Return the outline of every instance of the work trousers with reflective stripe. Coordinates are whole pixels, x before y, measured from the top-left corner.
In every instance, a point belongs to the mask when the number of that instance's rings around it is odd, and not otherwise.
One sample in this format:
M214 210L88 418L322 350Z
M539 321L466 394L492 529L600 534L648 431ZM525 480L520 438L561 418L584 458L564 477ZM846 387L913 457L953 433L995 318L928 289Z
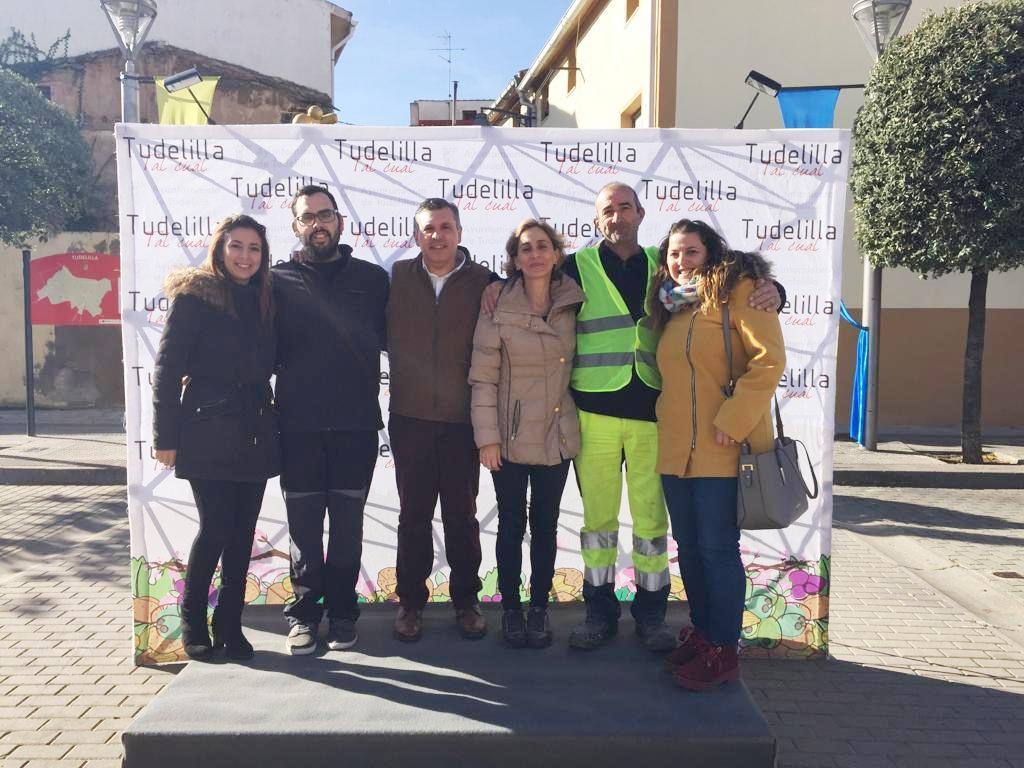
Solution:
M325 610L330 619L358 619L359 613L355 588L360 570L364 506L377 457L378 436L376 431L284 432L281 436L283 467L281 482L288 519L290 539L290 575L296 600L284 609L290 623L320 621ZM329 521L328 543L325 562L323 542L325 511Z
M663 620L669 589L667 542L668 520L659 476L656 472L657 446L657 428L654 422L606 416L580 410L579 414L581 434L581 450L573 462L584 506L581 547L584 564L584 596L590 611L597 611L610 619L617 619L621 611L614 593L623 469L624 462L628 498L633 530L632 555L637 593L630 610L636 620L645 622Z

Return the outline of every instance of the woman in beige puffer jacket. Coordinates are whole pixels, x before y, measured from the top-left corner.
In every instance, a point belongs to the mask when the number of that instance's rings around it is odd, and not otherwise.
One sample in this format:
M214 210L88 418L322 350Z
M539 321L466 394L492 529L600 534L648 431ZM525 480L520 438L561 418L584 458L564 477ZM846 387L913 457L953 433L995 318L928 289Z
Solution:
M554 571L558 512L571 458L578 452L580 441L578 421L569 386L575 348L576 313L585 296L578 284L557 269L565 255L560 237L549 225L532 219L520 224L506 243L508 277L492 317L482 310L475 332L469 381L472 386L471 418L482 465L491 470L498 504L497 560L498 584L503 606L502 636L513 647L546 647L552 640L546 609ZM522 541L527 525L527 486L530 490L529 519L531 538L530 610L524 618L520 596Z

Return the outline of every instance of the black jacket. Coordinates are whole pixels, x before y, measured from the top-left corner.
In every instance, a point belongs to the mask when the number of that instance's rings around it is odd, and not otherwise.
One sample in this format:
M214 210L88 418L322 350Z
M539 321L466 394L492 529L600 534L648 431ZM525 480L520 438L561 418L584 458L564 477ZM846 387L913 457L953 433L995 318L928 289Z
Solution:
M154 444L157 449L177 449L175 476L188 479L214 479L238 481L259 481L278 474L280 461L276 422L269 380L272 373L275 355L273 330L259 321L259 288L228 283L201 269L186 269L168 276L164 290L173 301L157 354L153 382L154 404ZM182 395L182 378L188 376L188 382Z
M326 267L296 260L273 267L278 358L276 397L282 431L297 432L337 430L377 430L383 427L378 399L380 380L380 354L386 347L385 309L389 292L388 274L383 268L353 257L350 246L340 245L341 258Z

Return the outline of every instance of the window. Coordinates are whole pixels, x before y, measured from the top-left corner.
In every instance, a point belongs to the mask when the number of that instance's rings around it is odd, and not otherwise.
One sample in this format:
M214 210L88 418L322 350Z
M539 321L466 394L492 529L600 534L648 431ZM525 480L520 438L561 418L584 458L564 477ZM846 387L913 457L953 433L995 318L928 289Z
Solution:
M623 111L620 116L620 127L625 128L633 128L637 127L641 124L642 112L642 94L637 94L635 97Z
M462 110L462 120L467 120L471 121L475 118L477 114L477 110L471 110Z
M626 20L628 21L632 16L638 9L639 5L639 0L626 0Z
M567 77L567 93L572 91L576 86L577 65L575 44L570 50L566 61Z
M550 113L549 90L549 85L546 83L541 93L541 119L546 119Z
M51 86L47 85L36 85L37 90L41 93L42 96L48 100L52 100Z

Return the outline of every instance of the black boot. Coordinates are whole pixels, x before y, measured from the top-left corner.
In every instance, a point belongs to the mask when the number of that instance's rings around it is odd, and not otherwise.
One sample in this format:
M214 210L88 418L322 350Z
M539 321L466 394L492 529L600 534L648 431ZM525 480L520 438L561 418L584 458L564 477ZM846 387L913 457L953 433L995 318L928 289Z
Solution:
M212 620L213 636L213 648L224 647L226 657L237 660L247 660L254 657L254 649L242 632L240 620L242 611L230 611L219 604L214 611Z
M193 606L187 599L182 602L180 623L181 631L181 638L185 654L191 659L199 661L209 660L213 653L213 648L207 626L205 601L201 606Z

